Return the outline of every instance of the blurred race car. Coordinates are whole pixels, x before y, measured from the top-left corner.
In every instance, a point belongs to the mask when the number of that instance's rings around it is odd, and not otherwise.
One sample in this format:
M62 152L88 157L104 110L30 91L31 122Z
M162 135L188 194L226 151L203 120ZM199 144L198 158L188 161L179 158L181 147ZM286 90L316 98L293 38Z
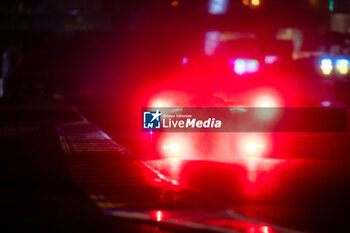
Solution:
M236 114L248 107L269 108L302 107L316 107L320 108L341 107L345 106L335 101L334 84L332 80L320 78L318 70L312 64L309 59L296 61L284 53L273 53L259 49L258 42L253 34L229 34L232 36L219 46L211 40L206 45L207 56L191 57L184 56L181 61L183 68L165 78L144 86L144 91L142 107L155 108L171 107L180 109L186 107L221 107L234 110L228 114ZM237 158L244 158L284 156L287 154L295 156L303 156L312 149L313 145L317 140L311 139L309 145L305 145L305 135L310 138L315 138L318 132L279 133L271 131L272 132L151 132L144 133L144 137L159 156L196 159L205 159L225 161L231 161ZM215 46L215 53L210 50L210 46ZM216 38L212 34L210 38ZM304 67L308 67L308 73Z
M320 108L337 107L342 106L331 99L331 94L332 88L327 85L327 83L317 82L310 84L310 81L282 80L270 80L270 84L266 81L264 86L259 80L257 86L250 82L224 81L213 80L213 85L202 86L194 84L197 83L192 79L194 86L185 88L186 85L175 86L176 84L168 86L174 90L164 90L150 97L146 106L159 109L166 107L178 108L180 114L183 107L224 107L232 114L239 114L245 111L246 107L272 108L279 107L316 107ZM311 145L305 145L305 136L313 137L319 133L302 132L296 133L290 132L284 133L272 132L157 132L151 131L144 134L149 143L160 156L187 159L205 159L225 161L232 161L238 158L271 157L280 156L290 154L295 155L296 148L300 148L296 156L305 156L306 152L313 149ZM315 91L308 89L312 84ZM324 99L328 95L329 99ZM247 122L248 125L253 122Z

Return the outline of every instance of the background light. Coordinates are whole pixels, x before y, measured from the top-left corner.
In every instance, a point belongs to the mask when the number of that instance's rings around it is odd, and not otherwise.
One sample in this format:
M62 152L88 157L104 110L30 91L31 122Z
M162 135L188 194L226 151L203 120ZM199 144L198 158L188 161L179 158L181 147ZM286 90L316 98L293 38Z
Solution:
M348 74L349 66L349 61L346 59L338 59L335 61L336 67L336 69L339 74L344 75Z
M153 211L152 210L151 215L155 221L160 222L164 220L164 215L163 211L159 210L155 210L157 211Z
M179 1L175 0L173 0L171 3L172 8L173 7L177 7L179 5Z
M181 62L183 66L187 65L189 61L189 59L185 56L183 57Z
M255 112L257 116L260 120L265 120L263 121L270 120L275 117L277 113L277 108L276 110L277 105L276 101L271 97L267 96L262 96L261 98L260 96L256 102L255 107L257 107L255 110Z
M209 3L209 8L208 12L211 14L216 15L221 14L225 14L227 10L228 0L210 0Z
M192 150L194 149L192 143L193 141L191 137L187 136L188 133L172 133L170 134L165 134L159 139L158 144L159 142L158 147L160 149L160 153L167 158L172 159L174 158L182 160L182 159L189 158L192 156Z
M240 58L238 59L231 59L229 60L229 64L234 67L233 68L234 72L238 75L241 75L251 73L255 73L259 71L259 63L257 60L253 59L244 59Z
M258 72L259 68L259 64L257 60L248 60L247 63L247 72L249 73L253 73Z
M258 97L258 99L256 101L254 106L256 107L260 107L269 108L277 107L277 104L273 97L267 96L260 96L262 97Z
M171 152L171 153L175 154L179 153L181 148L179 144L175 143L174 143L170 145L169 148Z
M241 75L245 73L246 71L246 62L242 59L237 59L234 63L234 70L236 74Z
M259 6L260 4L260 0L252 0L251 3L253 6Z
M239 144L240 152L241 156L249 158L250 157L260 157L266 150L267 144L266 146L266 141L261 135L255 134L245 135L239 142Z
M332 102L330 101L322 101L321 104L323 107L330 107L332 104Z
M278 57L274 55L269 55L265 56L264 60L265 64L273 64L278 61Z
M332 73L333 67L332 60L327 58L325 58L321 60L321 69L323 74L326 75L330 75Z
M163 151L166 155L171 157L180 155L182 151L182 146L180 142L168 142L164 144L162 148L163 148Z
M220 43L220 39L221 33L218 31L207 31L205 34L204 51L204 52L207 56L211 56L215 54L216 50Z
M242 4L246 6L248 6L250 4L249 1L250 0L242 0Z
M171 107L171 106L170 102L165 100L159 99L154 101L153 101L151 105L151 107L156 108Z
M250 141L248 142L247 142L245 146L246 150L253 153L262 148L263 148L263 145L261 144L259 144L255 141Z

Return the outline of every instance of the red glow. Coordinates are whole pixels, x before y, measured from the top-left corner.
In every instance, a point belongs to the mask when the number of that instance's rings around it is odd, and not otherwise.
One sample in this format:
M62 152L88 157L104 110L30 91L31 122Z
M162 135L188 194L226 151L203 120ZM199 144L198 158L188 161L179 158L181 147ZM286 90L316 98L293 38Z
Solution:
M322 101L321 104L323 107L330 107L332 104L332 102L330 101Z
M242 75L251 73L255 73L259 71L259 63L257 60L251 59L244 59L240 58L238 59L230 59L229 62L230 66L233 68L234 72L238 75Z
M260 4L260 0L252 0L251 3L253 6L259 6Z
M171 105L169 101L160 99L158 99L156 100L151 103L151 107L157 108L170 107L171 107Z
M271 229L267 226L262 226L260 229L262 233L268 233L271 231L268 229Z
M154 93L147 98L146 106L149 107L153 108L174 107L183 107L187 106L189 95L186 93L190 92L186 90L179 91L171 90L167 91L161 90L156 94L154 94ZM168 84L170 83L166 84L174 88L176 84ZM149 88L152 89L154 88Z
M181 62L183 66L184 66L188 65L189 61L189 59L185 56L183 57Z
M181 145L177 142L172 142L174 143L166 144L163 146L163 150L166 151L167 154L170 155L176 156L177 155L181 152Z
M266 147L266 143L264 139L260 136L256 135L251 135L244 137L240 142L241 150L240 150L242 155L250 157L257 157L261 156L264 152Z
M168 161L171 168L171 171L174 173L178 173L180 168L180 166L182 162L183 161L177 158L172 158L168 160L166 161Z
M280 95L275 91L271 90L266 90L262 91L259 91L259 94L254 96L254 101L253 106L259 108L255 110L258 119L265 121L270 120L274 118L278 115L278 112L276 108L281 107L283 106Z
M283 107L284 103L283 99L280 93L276 90L272 88L258 88L260 89L256 89L251 93L252 105L254 107L272 108L279 107Z
M250 136L252 137L247 137L242 140L242 142L244 149L244 153L249 156L258 156L262 154L264 150L265 146L265 142L264 141L261 137L255 136Z
M180 152L181 148L179 144L175 143L174 143L170 145L169 148L169 149L172 154L176 154Z
M170 158L180 158L189 157L190 153L190 149L191 147L189 144L189 142L185 136L181 134L175 134L177 135L172 134L171 136L165 136L165 138L161 140L160 139L161 147L161 153Z
M263 148L263 145L262 144L258 144L258 142L252 141L250 142L248 142L245 146L248 151L253 153Z
M277 56L273 55L268 55L266 56L265 56L264 60L265 64L272 64L276 63L279 59Z
M253 226L249 228L249 233L269 233L271 232L271 228L267 226L259 226L261 227L255 226Z
M276 107L278 106L277 103L273 97L266 95L264 96L260 96L256 101L254 105L256 106L254 107L268 107L266 108Z
M160 222L164 220L163 212L160 210L158 210L154 212L153 217L157 222Z

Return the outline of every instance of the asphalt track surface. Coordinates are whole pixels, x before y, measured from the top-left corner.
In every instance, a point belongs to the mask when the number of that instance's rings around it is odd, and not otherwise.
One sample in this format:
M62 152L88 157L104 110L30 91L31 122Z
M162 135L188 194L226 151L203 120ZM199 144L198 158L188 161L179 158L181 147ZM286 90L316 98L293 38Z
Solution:
M252 160L235 160L228 162L198 159L181 160L161 158L145 153L137 140L127 139L119 134L117 130L111 130L114 126L108 123L108 114L100 114L96 111L92 114L86 111L88 117L109 132L114 141L118 142L132 151L137 151L133 155L139 163L149 169L158 176L152 182L152 175L143 175L149 178L152 185L159 181L160 188L173 187L183 194L188 192L196 196L188 202L176 196L172 199L166 196L167 204L163 205L149 205L159 212L151 212L150 218L157 219L158 214L163 217L165 221L185 221L211 227L216 226L215 230L231 229L241 232L291 232L295 231L308 232L349 232L348 217L350 189L348 185L350 179L349 162L349 135L345 133L329 133L306 135L301 136L295 135L282 134L274 139L281 141L293 141L294 145L290 150L279 156L260 158ZM132 205L125 209L134 210ZM102 115L104 121L99 120ZM146 201L147 205L153 201ZM218 207L220 211L213 211ZM229 213L229 217L225 214Z
M133 142L118 140L117 134L109 136L81 115L65 105L15 107L1 106L1 170L2 174L1 203L4 226L14 232L27 231L48 232L187 232L206 231L229 232L348 232L349 188L349 162L343 155L333 158L266 158L254 161L225 163L227 162L203 160L180 160L164 159L133 152ZM326 143L326 139L318 143ZM100 121L88 115L93 120Z
M81 184L72 178L72 173L67 165L67 159L61 146L59 137L55 126L80 120L65 103L58 101L47 101L33 105L22 105L10 103L3 101L0 107L0 170L1 174L0 179L1 183L0 194L1 217L2 231L7 232L192 232L196 230L173 225L162 224L142 219L119 217L104 214L94 200L82 188Z

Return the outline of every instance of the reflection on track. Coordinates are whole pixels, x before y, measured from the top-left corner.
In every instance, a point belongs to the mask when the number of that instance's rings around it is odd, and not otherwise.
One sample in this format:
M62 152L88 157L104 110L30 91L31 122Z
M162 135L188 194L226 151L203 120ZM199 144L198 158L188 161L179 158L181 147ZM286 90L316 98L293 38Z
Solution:
M350 177L349 162L345 160L286 159L249 158L237 160L230 163L223 163L211 161L184 161L162 160L144 161L148 166L156 170L168 179L174 179L181 187L189 187L212 198L215 202L231 208L248 217L282 225L314 232L337 232L337 229L343 229L347 227L347 221L350 191L347 183Z
M65 153L69 168L73 177L102 210L106 214L123 217L142 219L156 222L180 225L192 228L222 232L292 232L292 231L265 223L245 216L226 206L219 204L213 199L196 191L190 187L192 176L182 173L193 170L180 170L183 161L170 160L146 161L141 161L134 156L126 149L113 141L98 128L83 120L84 121L58 126L56 130L59 134L61 145ZM209 181L208 177L199 175L200 179ZM189 180L183 179L183 175L187 176ZM192 165L191 161L184 166Z

